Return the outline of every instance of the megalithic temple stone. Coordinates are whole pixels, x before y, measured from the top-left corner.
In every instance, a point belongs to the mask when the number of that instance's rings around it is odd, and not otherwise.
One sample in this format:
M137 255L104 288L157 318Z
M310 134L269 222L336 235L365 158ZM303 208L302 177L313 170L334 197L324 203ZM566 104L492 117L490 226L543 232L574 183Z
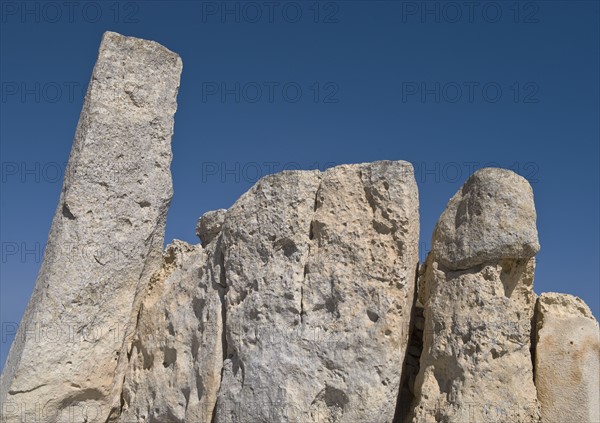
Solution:
M128 347L137 312L138 297L152 274L161 266L165 223L168 207L172 197L171 160L171 141L182 62L179 56L157 43L107 32L103 37L76 131L59 201L52 224L40 272L8 357L0 385L0 402L3 406L3 421L64 421L66 413L74 413L70 421L105 421L119 403Z
M474 173L450 201L437 223L432 238L432 249L422 270L419 285L419 298L424 307L425 326L419 372L414 387L416 399L412 413L411 423L446 422L475 422L498 421L532 423L540 421L531 354L531 322L534 314L535 296L533 292L534 258L539 249L533 191L528 182L519 175L505 169L485 168Z

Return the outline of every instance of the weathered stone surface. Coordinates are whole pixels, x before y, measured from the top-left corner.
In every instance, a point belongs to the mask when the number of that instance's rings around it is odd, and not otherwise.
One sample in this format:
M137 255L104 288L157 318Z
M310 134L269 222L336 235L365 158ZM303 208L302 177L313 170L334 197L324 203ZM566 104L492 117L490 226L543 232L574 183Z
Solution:
M114 404L118 404L122 379L118 368L124 361L121 352L126 341L136 293L160 265L165 221L172 194L170 167L171 157L170 143L182 62L177 55L156 43L107 32L103 38L75 136L58 206L51 228L43 262L33 293L10 351L0 385L0 397L6 421L21 421L23 407L32 414L44 406L44 422L64 421L67 408L75 413L71 421L85 421L85 416L76 413L86 410L89 420L105 421Z
M533 378L532 360L530 351L531 321L534 312L535 296L532 290L535 259L527 257L537 248L528 249L527 245L538 245L535 224L535 214L531 198L531 188L517 177L494 169L485 169L476 173L452 200L438 223L432 242L432 247L419 282L419 299L424 306L423 352L420 361L420 370L415 382L415 405L409 418L413 423L491 421L539 422L539 410ZM520 223L506 221L510 216ZM472 268L453 270L474 264Z
M538 298L537 307L537 343L535 351L535 381L541 408L543 423L551 423L600 422L600 335L598 323L585 303L579 298L567 294L545 293Z
M452 270L467 269L486 262L497 261L505 258L520 259L527 259L535 256L540 249L536 226L536 213L534 205L532 189L526 179L509 170L494 168L485 168L474 173L450 201L437 223L432 239L432 252L439 263Z
M424 346L415 391L417 398L413 422L446 421L450 422L489 421L538 422L538 415L530 348L531 321L535 297L532 291L534 260L506 260L463 271L443 271L430 255L423 280L425 308Z
M201 240L203 245L205 246L211 242L220 232L225 218L226 209L220 209L207 212L199 218L196 228L196 234Z
M187 422L210 423L220 382L223 358L221 332L221 300L211 272L207 270L210 252L205 252L200 245L192 246L180 241L174 241L166 250L163 268L153 276L141 308L124 383L121 422Z
M391 422L394 416L400 381L400 374L408 340L407 327L414 295L414 277L418 260L418 195L411 165L405 162L378 162L369 164L339 166L322 173L315 171L287 172L263 178L227 211L220 238L222 243L226 286L226 326L227 353L215 416L218 423L258 421L347 422Z
M155 43L106 32L85 102L40 274L0 382L2 422L167 422L221 423L276 422L383 423L476 422L597 423L600 419L598 404L600 347L598 323L581 299L561 294L544 294L538 299L534 378L531 348L536 297L532 289L538 243L532 189L522 177L503 169L484 169L475 173L450 202L435 227L430 254L418 272L419 299L415 298L419 223L418 193L411 165L400 161L337 166L326 171L292 171L264 177L228 210L209 211L200 218L195 230L203 245L175 241L162 253L165 218L171 197L170 146L181 65L180 57Z

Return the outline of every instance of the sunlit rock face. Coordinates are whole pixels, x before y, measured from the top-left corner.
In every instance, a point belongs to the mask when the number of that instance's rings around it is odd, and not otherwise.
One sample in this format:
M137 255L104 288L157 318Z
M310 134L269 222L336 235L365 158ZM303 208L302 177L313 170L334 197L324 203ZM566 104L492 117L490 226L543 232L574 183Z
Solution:
M537 303L537 343L535 351L536 385L541 406L543 423L574 421L589 422L600 421L600 335L598 322L593 316L589 308L581 299L567 294L545 293L540 296Z
M22 421L22 409L44 421L61 421L69 410L87 410L87 417L79 412L72 418L80 422L92 417L105 420L119 403L130 325L134 313L136 292L143 290L151 275L160 267L167 210L172 196L171 163L171 141L182 62L178 55L156 43L106 32L102 41L77 128L57 209L50 232L43 262L29 303L8 357L0 386L0 401L4 407L3 420Z
M165 220L172 193L170 169L173 122L182 63L178 55L155 43L108 32L104 35L75 137L63 187L38 279L0 381L1 422L202 423L381 423L478 422L561 423L598 421L599 323L580 299L564 294L533 294L535 258L539 248L533 192L525 179L504 169L483 169L473 174L452 198L436 224L427 261L419 266L419 196L410 162L386 161L336 166L325 171L291 171L265 176L228 208L203 213L195 228L201 242L194 245L176 239L163 250Z
M327 421L352 422L363 421L392 422L400 381L400 375L408 338L408 325L414 297L414 279L418 258L418 195L411 165L405 162L376 162L368 164L338 166L326 171L286 172L264 178L229 209L225 217L221 238L224 255L224 283L226 287L226 326L227 351L215 417L217 422L268 421Z
M415 383L415 404L408 421L415 423L431 422L503 421L538 422L540 417L534 380L531 353L531 322L534 312L535 296L533 292L534 256L539 249L532 189L524 179L508 170L482 169L474 174L451 200L437 223L432 240L432 248L420 277L419 298L424 307L425 325L420 370Z

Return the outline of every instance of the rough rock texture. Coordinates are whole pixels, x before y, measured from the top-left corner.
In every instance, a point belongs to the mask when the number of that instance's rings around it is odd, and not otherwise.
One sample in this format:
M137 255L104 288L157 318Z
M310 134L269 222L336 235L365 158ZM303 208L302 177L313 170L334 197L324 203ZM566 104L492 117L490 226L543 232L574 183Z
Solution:
M172 192L170 168L173 121L182 63L177 55L156 43L107 32L103 38L77 129L57 210L51 228L43 262L33 293L10 351L0 385L0 397L6 421L22 421L24 408L28 419L47 422L62 421L66 418L62 413L69 409L74 413L70 421L85 421L86 416L78 414L84 409L88 420L105 421L114 403L118 404L122 377L118 368L124 360L120 354L127 336L136 293L160 265L166 215Z
M81 115L62 192L36 286L0 380L1 422L202 423L371 423L488 422L599 423L599 326L582 300L563 294L543 294L537 301L532 289L538 243L532 189L522 177L503 169L484 169L475 173L449 203L435 227L430 255L418 271L419 204L412 166L399 160L340 166L324 171L291 171L264 177L228 210L209 211L200 218L195 230L203 245L175 241L162 252L165 219L171 197L170 146L181 65L180 57L155 43L106 32Z
M369 164L339 166L321 174L317 171L287 172L263 178L227 211L221 235L226 287L226 329L227 352L215 418L220 423L293 421L310 422L392 422L400 383L400 373L408 339L407 328L414 296L414 279L418 258L418 195L411 165L405 162L378 162Z
M535 364L536 372L535 381L540 402L543 423L551 423L600 422L600 335L598 323L585 303L579 298L564 294L548 293L541 295L537 303L537 343L535 353Z
M219 209L217 210L207 212L199 218L196 228L196 235L201 239L203 247L207 245L220 233L225 217L226 209Z
M437 223L432 239L432 251L437 262L452 270L467 269L486 262L496 262L502 259L527 259L536 255L540 248L537 236L535 211L532 188L524 178L511 171L497 168L486 168L474 173L450 201Z
M221 303L219 292L215 287L211 273L206 271L208 260L207 252L199 245L194 246L176 240L166 250L163 268L153 276L142 304L134 337L123 392L123 409L120 421L127 422L141 421L156 422L187 422L210 423L220 381L223 358L221 334Z
M433 236L432 247L419 283L419 298L424 306L425 325L420 370L415 383L416 404L409 417L413 423L430 422L510 421L519 422L539 422L539 408L537 403L530 350L531 322L534 310L535 296L532 290L534 267L533 255L537 252L538 246L532 190L524 179L508 171L499 172L495 169L484 169L475 173L451 201L439 220Z

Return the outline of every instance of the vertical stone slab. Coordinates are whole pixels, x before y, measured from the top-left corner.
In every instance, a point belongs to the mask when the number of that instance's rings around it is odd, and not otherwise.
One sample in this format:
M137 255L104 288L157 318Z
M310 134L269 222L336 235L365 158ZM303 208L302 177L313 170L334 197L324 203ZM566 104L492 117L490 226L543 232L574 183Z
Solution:
M181 241L175 241L167 247L162 269L153 276L140 310L124 383L122 411L118 421L123 423L140 421L159 422L182 422L211 423L220 381L223 359L221 305L220 293L217 287L219 275L213 276L211 261L214 256L214 245L208 246L206 251L199 245L192 246Z
M408 347L409 327L415 293L415 281L418 263L419 217L419 196L410 163L382 161L363 165L338 166L325 172L316 199L316 209L311 228L312 241L304 289L304 321L307 326L321 328L329 342L316 351L316 357L321 363L322 368L316 368L313 386L318 389L305 398L314 422L356 422L391 423L394 419L400 388L402 367Z
M286 384L301 376L307 363L308 352L302 352L303 335L301 331L302 289L305 263L309 253L310 225L314 211L315 197L320 181L319 171L303 172L284 172L262 178L227 211L219 240L222 250L222 284L226 286L225 309L226 358L223 365L223 376L218 397L215 422L280 421L285 414L301 412L298 408L299 392L288 392Z
M419 281L419 299L424 306L423 350L420 361L420 370L415 382L415 404L408 421L415 423L492 421L539 422L539 407L534 383L530 340L535 301L533 290L534 256L539 249L532 189L526 180L512 172L500 169L482 169L474 174L453 197L437 223L432 239L432 248Z
M338 166L323 172L286 172L264 178L226 212L222 232L224 281L226 286L226 330L227 352L215 416L218 423L236 423L256 421L321 422L392 422L399 390L401 369L408 341L408 324L414 297L414 281L418 259L418 194L411 165L405 162L376 162L368 164Z
M63 421L69 409L74 414L71 421L104 421L119 399L122 377L116 369L127 359L121 353L131 328L126 327L137 313L133 308L136 291L143 291L151 275L160 268L166 215L172 195L171 168L171 141L182 62L178 55L156 43L108 32L104 34L77 128L59 202L50 232L44 258L33 293L10 351L0 386L0 397L6 421L21 421L25 414L30 421L37 412L38 419L49 422Z
M535 357L535 381L540 402L543 423L551 423L600 422L600 335L598 323L587 306L581 299L567 294L545 293L540 296L537 303L537 327Z

